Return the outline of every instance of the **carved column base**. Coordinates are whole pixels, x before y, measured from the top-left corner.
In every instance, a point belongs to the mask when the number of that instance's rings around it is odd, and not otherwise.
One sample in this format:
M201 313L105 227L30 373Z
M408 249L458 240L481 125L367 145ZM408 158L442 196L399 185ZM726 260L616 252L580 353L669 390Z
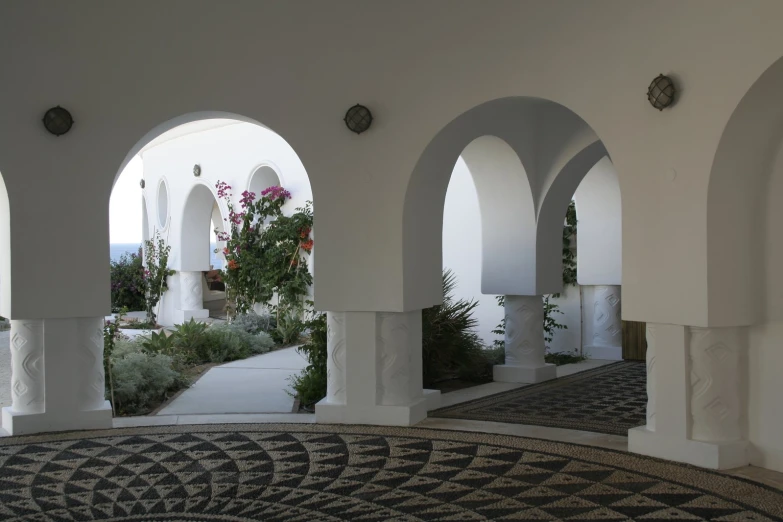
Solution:
M674 325L648 324L647 383L648 400L647 425L629 430L629 451L637 453L714 469L726 469L749 464L747 433L747 406L743 392L747 343L744 328L702 328Z
M722 442L706 442L674 436L669 436L651 431L645 425L628 430L628 450L633 453L680 462L711 469L729 469L749 465L748 450L748 441Z
M542 296L524 296L506 295L505 300L505 364L494 366L493 371L493 380L497 382L526 383L536 383L556 378L556 369L555 365L545 363L545 350L543 323L544 316Z
M191 319L198 320L209 318L209 310L204 308L203 303L203 273L199 271L182 271L177 274L179 279L180 306L174 313L174 321L180 323L190 321Z
M583 352L593 359L612 360L622 360L622 345L621 294L621 287L617 285L597 285L595 286L583 286L583 307L589 320L584 331Z
M109 403L104 397L103 342L103 317L89 318L15 320L11 321L12 385L13 404L2 411L2 427L12 435L19 435L55 431L112 428L112 411Z
M13 436L60 431L112 429L112 409L109 401L105 401L98 409L83 411L59 411L39 413L24 413L14 412L11 406L2 408L2 428Z
M426 417L428 410L439 406L439 393L433 391L426 393L422 388L421 311L400 313L352 312L329 312L327 316L327 343L328 347L327 372L327 397L316 405L316 420L320 423L339 423L408 426L418 423Z

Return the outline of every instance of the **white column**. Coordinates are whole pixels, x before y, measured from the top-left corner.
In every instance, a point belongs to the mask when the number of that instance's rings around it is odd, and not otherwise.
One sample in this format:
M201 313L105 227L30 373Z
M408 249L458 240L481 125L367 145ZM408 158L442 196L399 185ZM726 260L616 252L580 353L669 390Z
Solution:
M328 312L327 317L327 384L327 397L316 405L316 422L335 423L359 423L381 425L413 425L426 417L428 402L422 389L421 310L410 312Z
M709 328L654 324L648 326L648 425L629 430L629 451L714 469L726 469L748 465L746 403L743 392L745 384L747 349L746 329L740 327Z
M583 292L585 296L593 295L591 299L585 305L590 308L591 321L588 333L588 337L583 344L583 351L594 359L622 360L622 354L621 289L621 285L598 285L584 288L592 290Z
M203 303L203 273L200 271L179 271L180 306L177 315L176 320L183 322L193 319L204 319L209 317L209 310L204 308Z
M103 317L82 318L22 320L11 320L12 380L12 406L2 409L2 425L5 430L14 435L53 431L111 428L112 424L112 414L110 404L104 397L103 344Z
M542 296L518 296L506 295L505 300L505 365L496 365L493 369L494 380L500 382L535 383L556 378L556 369L555 365L545 363L545 349L543 323L543 301Z

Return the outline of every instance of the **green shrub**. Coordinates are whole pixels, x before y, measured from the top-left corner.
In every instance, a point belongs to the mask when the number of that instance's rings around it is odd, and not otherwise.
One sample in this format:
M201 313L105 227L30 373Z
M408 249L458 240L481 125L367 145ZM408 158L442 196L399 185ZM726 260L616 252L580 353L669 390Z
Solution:
M179 372L174 369L174 362L172 357L159 353L154 353L146 351L140 342L128 341L120 339L115 342L111 364L115 409L116 413L133 414L146 413L167 398L169 394L181 388L186 382ZM111 396L107 389L107 397Z
M261 332L271 332L277 329L277 323L274 316L270 314L259 315L252 311L248 313L236 315L231 324L246 331L251 334L257 334Z
M174 336L168 336L164 330L160 332L151 332L149 336L140 336L139 342L145 351L149 353L160 353L166 355L171 355L174 351Z
M310 336L307 342L296 350L307 358L308 365L301 373L290 378L294 390L302 405L306 408L310 408L327 395L327 323L326 314L319 314L305 325L310 331Z
M274 344L270 336L264 332L253 335L240 328L230 324L220 324L211 326L204 331L205 341L196 354L199 361L219 363L242 359L270 351Z
M270 332L276 343L283 345L290 345L299 342L302 334L306 327L306 323L302 318L304 312L302 307L294 306L288 307L277 307L276 328Z
M175 330L170 337L176 352L189 362L202 362L205 345L207 341L206 332L207 327L206 323L196 322L192 317L189 321L182 324L175 325Z
M490 381L492 371L485 354L481 341L475 332L477 321L472 315L478 305L478 301L455 300L453 293L457 285L456 276L449 270L444 270L442 278L443 292L443 304L422 310L422 329L423 377L425 388L438 381L457 377L467 380L482 382Z
M124 308L137 311L145 309L145 293L146 285L144 277L144 268L142 262L142 251L140 247L138 253L124 253L118 261L110 261L111 287L111 302L112 312L117 312Z

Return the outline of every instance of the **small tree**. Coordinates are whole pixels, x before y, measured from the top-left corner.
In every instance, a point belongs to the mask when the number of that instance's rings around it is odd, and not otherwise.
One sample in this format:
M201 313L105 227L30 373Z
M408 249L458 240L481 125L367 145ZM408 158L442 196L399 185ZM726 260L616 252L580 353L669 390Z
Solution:
M156 231L152 239L145 241L145 253L146 267L144 271L146 286L146 299L145 306L147 323L152 327L156 324L156 315L154 311L164 292L168 290L167 279L170 276L175 274L175 271L168 268L168 259L171 248L170 246L166 246L164 241Z
M124 253L119 260L110 262L111 282L111 304L113 312L117 312L124 308L131 310L141 310L145 308L145 301L146 285L141 246L138 253Z
M224 200L229 211L230 232L216 232L219 241L227 241L223 252L227 262L222 277L226 285L226 295L230 310L236 315L251 312L255 303L269 303L276 293L278 297L277 317L287 319L292 316L301 318L306 296L312 283L312 277L307 266L307 257L314 249L311 234L314 219L310 201L291 216L285 216L281 208L292 195L280 186L270 187L264 190L258 199L254 192L244 191L239 202L241 210L237 212L232 200L231 186L220 180L216 186L219 197ZM300 319L300 331L304 325ZM277 321L281 324L287 321Z

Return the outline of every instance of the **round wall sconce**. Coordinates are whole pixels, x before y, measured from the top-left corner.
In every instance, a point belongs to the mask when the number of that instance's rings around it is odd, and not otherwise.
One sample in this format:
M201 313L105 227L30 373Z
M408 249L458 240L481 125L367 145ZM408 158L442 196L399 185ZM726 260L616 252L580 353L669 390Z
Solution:
M48 109L43 118L43 122L45 127L48 131L56 136L62 135L68 132L71 128L74 122L72 117L69 111L59 106Z
M195 164L193 168L193 173L195 177L200 177L201 173L201 168L199 164Z
M651 83L647 92L648 100L653 107L661 111L673 103L676 90L673 82L671 78L660 73Z
M145 187L145 181L146 180L142 179L140 181L140 186L143 190Z
M373 119L371 112L368 108L359 104L357 104L347 110L344 118L344 122L350 131L360 134L369 129Z

